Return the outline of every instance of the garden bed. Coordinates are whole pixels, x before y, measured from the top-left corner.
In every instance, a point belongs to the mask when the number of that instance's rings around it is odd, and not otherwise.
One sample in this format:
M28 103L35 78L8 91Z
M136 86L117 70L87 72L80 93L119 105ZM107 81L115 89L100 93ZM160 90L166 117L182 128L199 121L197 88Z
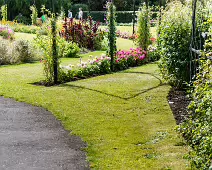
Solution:
M173 114L177 124L179 124L186 120L188 118L189 114L188 115L188 110L187 108L190 102L190 101L186 94L186 91L181 90L174 88L172 88L169 93L168 97L168 101L171 109L172 109Z

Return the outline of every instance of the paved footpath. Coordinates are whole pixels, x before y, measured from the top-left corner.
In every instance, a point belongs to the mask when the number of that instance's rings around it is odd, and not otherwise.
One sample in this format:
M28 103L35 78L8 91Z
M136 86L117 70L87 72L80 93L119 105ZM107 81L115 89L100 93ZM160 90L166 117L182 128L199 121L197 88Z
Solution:
M81 149L85 147L85 145L79 137L74 136L70 136L68 132L64 130L60 122L56 120L52 114L44 109L39 107L35 107L24 103L17 102L11 99L6 99L0 96L0 170L81 170L88 169L88 163L86 163L86 155Z

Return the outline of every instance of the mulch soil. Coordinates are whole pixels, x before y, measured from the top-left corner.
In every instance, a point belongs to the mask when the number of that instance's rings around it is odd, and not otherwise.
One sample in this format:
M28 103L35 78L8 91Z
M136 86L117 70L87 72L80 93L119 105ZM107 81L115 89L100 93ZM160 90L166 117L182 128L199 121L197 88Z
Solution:
M178 89L172 88L169 93L168 97L168 101L171 108L177 124L179 124L186 120L189 117L188 110L187 108L190 102L190 101L186 94L186 91L183 91Z

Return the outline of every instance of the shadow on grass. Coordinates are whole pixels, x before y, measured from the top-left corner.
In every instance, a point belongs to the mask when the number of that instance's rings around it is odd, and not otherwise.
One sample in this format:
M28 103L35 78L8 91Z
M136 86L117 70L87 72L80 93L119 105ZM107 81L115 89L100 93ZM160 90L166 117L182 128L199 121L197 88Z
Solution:
M146 74L152 76L158 80L159 80L159 84L156 86L146 89L141 90L140 92L133 95L129 97L123 97L116 95L108 93L98 90L82 86L80 86L69 84L63 84L59 86L61 87L68 87L82 89L91 91L99 93L110 96L124 100L129 100L138 96L145 93L157 88L161 86L167 85L166 83L162 83L162 80L158 77L155 75L151 73L143 72L119 72L122 73L139 74Z

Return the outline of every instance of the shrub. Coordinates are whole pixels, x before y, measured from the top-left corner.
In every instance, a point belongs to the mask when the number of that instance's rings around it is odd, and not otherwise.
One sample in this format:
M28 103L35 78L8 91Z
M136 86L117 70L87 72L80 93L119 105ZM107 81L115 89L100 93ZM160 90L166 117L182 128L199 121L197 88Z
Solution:
M3 65L11 63L10 62L10 60L8 54L8 48L7 47L8 45L6 41L0 41L0 65Z
M13 40L15 37L14 36L14 32L11 28L5 27L1 27L0 25L0 36L1 36L5 39Z
M32 46L29 41L25 40L19 40L17 41L16 41L14 45L16 57L18 58L18 61L23 63L30 62L34 61L36 58L36 54L35 56L34 49L33 50Z
M104 37L104 32L99 29L100 23L98 22L94 22L90 16L88 19L84 20L79 20L78 22L73 19L69 20L71 21L69 23L65 18L65 22L63 28L64 28L60 33L60 35L70 42L74 42L78 44L81 48L82 47L93 50L99 50L95 48L101 48L101 42L103 41Z
M212 57L211 59L212 53L212 26L210 32L210 37L206 42L205 46L205 50L201 57L200 62L199 72L196 77L197 77L193 84L193 88L191 88L191 98L192 100L188 108L190 112L190 118L184 122L179 126L178 131L183 135L187 142L191 147L192 149L187 156L191 162L192 169L204 170L208 170L211 164L212 156L212 80ZM210 20L209 23L212 24L212 20Z
M155 47L151 45L148 47L148 60L151 62L158 61L160 58L160 54L157 48L158 47Z
M190 72L189 61L190 63L190 52L189 50L191 34L191 12L190 8L182 4L178 0L168 4L166 9L163 14L161 23L160 28L160 34L157 41L159 45L158 50L160 51L161 59L159 65L160 70L162 74L163 78L172 84L178 87L182 87L184 82L189 82Z
M57 54L61 57L68 58L74 58L78 57L78 53L80 52L80 49L76 43L68 42L63 38L58 37L58 42L59 50L58 48L59 52L58 53L60 54Z
M150 19L149 14L150 12L146 5L145 4L141 6L138 13L138 21L137 26L138 24L138 30L137 32L138 36L137 40L138 46L146 50L147 50L148 46L151 44L150 37Z
M8 20L5 24L9 25L10 28L14 30L14 32L20 32L27 33L36 34L36 32L40 30L40 27L35 26L31 25L31 26L18 23L14 21L13 22L9 21Z
M7 40L3 40L1 41L0 42L0 65L13 64L17 64L21 63L30 62L38 59L37 54L37 50L33 48L33 47L29 42L25 40L13 41L12 42Z
M20 14L18 15L14 18L14 20L15 22L27 25L30 24L31 24L31 20L25 16L24 16Z

